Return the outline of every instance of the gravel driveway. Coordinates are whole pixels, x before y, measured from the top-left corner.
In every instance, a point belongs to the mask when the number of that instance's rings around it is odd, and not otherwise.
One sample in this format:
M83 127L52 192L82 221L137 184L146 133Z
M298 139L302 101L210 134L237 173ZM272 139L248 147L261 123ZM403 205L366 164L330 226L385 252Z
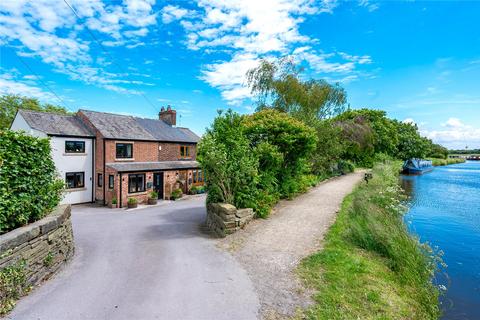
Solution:
M21 300L8 318L19 320L70 320L83 319L108 320L190 319L194 320L229 319L257 319L259 305L258 299L247 273L231 255L217 248L217 240L208 238L200 232L199 225L205 221L205 196L131 211L84 206L75 206L72 211L72 218L76 247L75 257L61 272Z
M343 199L363 177L363 172L358 172L330 180L321 184L307 193L298 197L291 201L283 201L278 204L269 218L265 220L259 219L249 224L247 228L222 240L221 247L232 253L247 271L255 286L261 302L261 314L263 318L282 318L295 315L296 309L306 307L310 301L310 294L305 291L295 273L296 267L301 259L320 249L320 242L331 224L340 208Z

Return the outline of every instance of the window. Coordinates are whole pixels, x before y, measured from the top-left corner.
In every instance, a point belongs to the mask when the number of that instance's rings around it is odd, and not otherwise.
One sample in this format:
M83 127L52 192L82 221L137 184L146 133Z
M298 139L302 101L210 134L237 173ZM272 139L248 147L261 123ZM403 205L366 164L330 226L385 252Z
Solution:
M85 142L83 141L65 141L65 153L85 153Z
M204 179L202 170L193 170L193 183L200 183L204 181Z
M180 146L180 157L182 158L186 158L190 157L190 146Z
M116 157L117 159L126 158L133 158L133 144L131 143L117 143L116 146Z
M66 173L66 189L83 188L84 186L84 172L68 172L70 173Z
M98 173L97 178L97 185L98 187L102 187L103 185L103 177L102 173Z
M141 192L145 191L145 174L129 174L128 179L128 189L129 193L134 193Z
M113 189L114 187L114 175L109 175L109 189Z

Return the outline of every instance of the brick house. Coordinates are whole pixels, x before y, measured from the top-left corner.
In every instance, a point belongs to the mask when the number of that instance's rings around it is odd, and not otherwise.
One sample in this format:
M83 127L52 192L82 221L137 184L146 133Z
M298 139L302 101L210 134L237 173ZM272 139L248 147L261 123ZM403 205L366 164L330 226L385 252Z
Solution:
M115 197L120 207L125 207L129 198L136 198L139 203L146 202L152 191L157 191L159 199L169 199L173 190L180 188L185 194L195 185L203 185L203 174L196 160L196 149L199 137L187 128L176 127L176 111L169 107L165 110L162 106L158 120L86 110L80 110L73 117L87 128L93 138L93 159L91 163L93 175L91 179L92 193L92 201L104 204L110 204ZM63 160L54 158L55 164ZM43 124L48 127L48 123Z
M196 160L196 145L200 138L188 129L176 127L176 112L169 107L166 111L163 107L158 120L84 110L80 110L77 114L83 121L95 134L96 139L95 162L95 201L110 204L115 197L121 207L126 206L128 199L132 197L137 199L139 203L146 202L152 190L158 192L160 199L168 199L177 187L187 194L193 185L203 184L203 175Z

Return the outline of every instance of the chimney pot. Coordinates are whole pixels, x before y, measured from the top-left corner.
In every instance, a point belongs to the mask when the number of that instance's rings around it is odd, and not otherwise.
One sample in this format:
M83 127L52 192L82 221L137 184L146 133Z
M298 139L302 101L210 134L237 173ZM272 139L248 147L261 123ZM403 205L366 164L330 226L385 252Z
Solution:
M176 124L176 111L172 109L170 105L168 105L166 111L164 107L162 107L160 112L159 113L159 119L171 126L175 126Z

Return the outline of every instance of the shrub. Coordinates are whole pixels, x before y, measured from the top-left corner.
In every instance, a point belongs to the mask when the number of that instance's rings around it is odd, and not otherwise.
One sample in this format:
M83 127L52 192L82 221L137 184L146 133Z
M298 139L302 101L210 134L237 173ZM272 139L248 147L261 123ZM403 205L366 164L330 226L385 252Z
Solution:
M128 202L127 200L128 204L134 205L132 204L137 204L137 202L138 202L136 198L128 198Z
M338 163L338 169L339 173L343 175L349 173L353 172L355 169L355 168L354 164L347 160L340 160Z
M174 190L173 190L171 195L171 199L174 200L178 199L182 197L183 193L181 189L176 189Z
M117 204L117 198L115 197L113 197L111 203L115 205Z
M22 295L26 293L29 289L27 285L27 276L26 263L23 259L14 264L7 267L0 271L0 316L4 315L13 309L15 303Z
M198 191L198 187L196 186L192 186L190 189L190 194L194 195L199 193Z
M154 191L153 190L150 194L150 199L158 199L158 192Z
M30 136L24 133L7 130L0 132L0 234L40 219L49 213L60 201L64 182L57 177L56 170L52 159L49 139L38 138Z

